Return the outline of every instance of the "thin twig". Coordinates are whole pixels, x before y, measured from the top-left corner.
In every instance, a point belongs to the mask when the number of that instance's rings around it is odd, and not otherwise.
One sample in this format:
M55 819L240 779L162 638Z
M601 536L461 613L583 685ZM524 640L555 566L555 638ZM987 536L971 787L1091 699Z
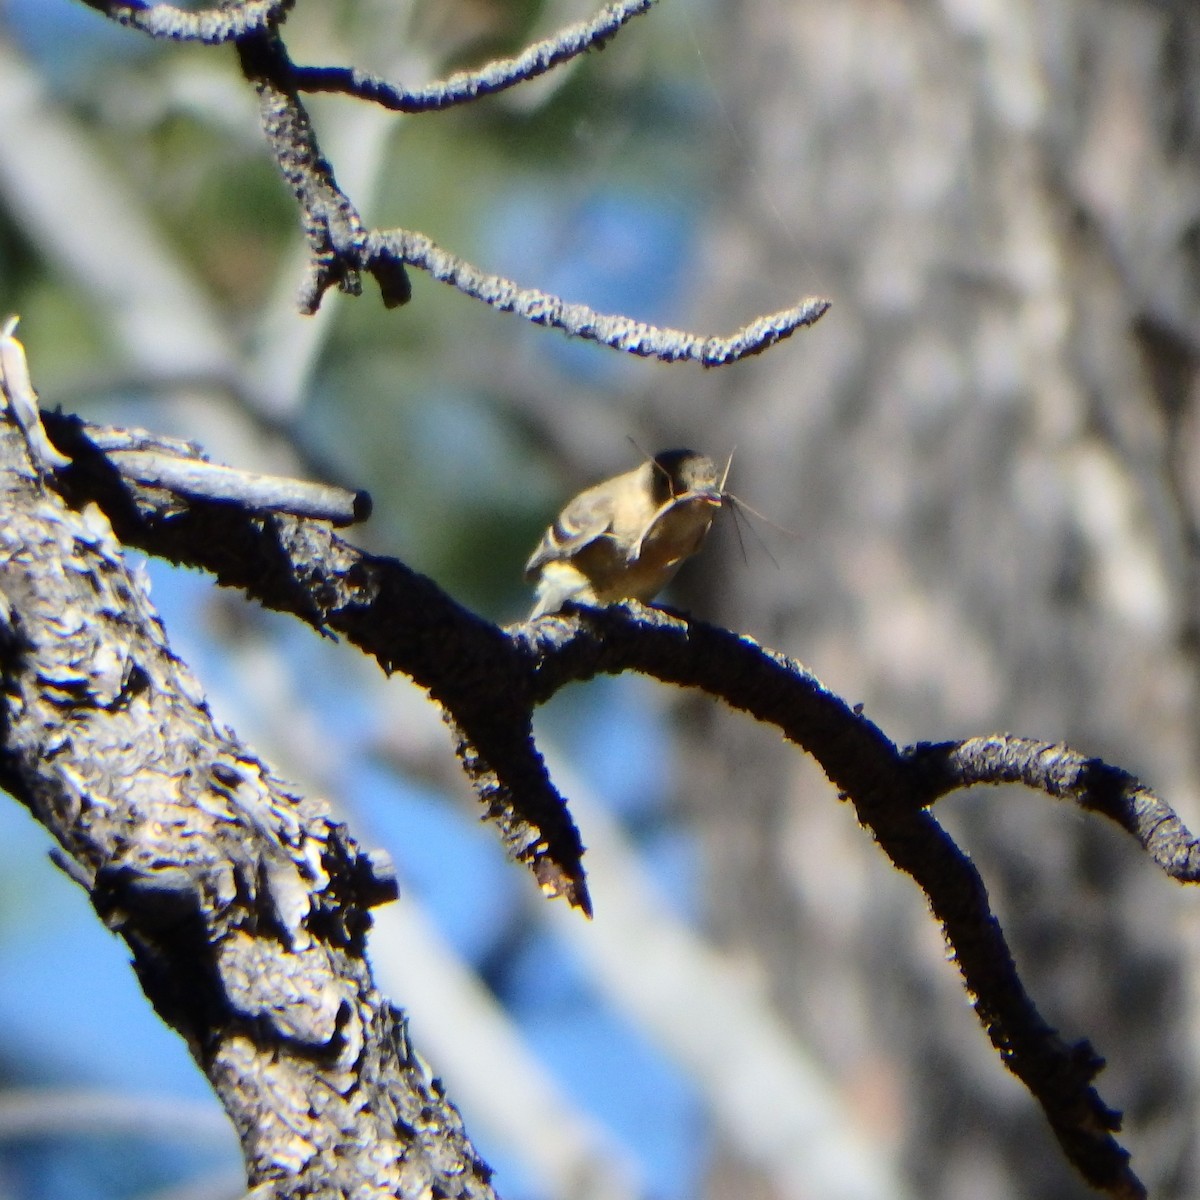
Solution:
M371 233L369 246L375 255L387 255L417 268L500 311L512 312L535 324L551 326L569 334L633 354L667 361L695 361L707 366L725 365L762 352L801 328L814 324L831 307L827 300L809 296L791 308L763 316L728 335L707 335L650 325L625 316L603 314L581 304L569 304L555 295L535 289L524 289L507 278L486 273L440 247L423 234L404 230Z
M296 0L234 0L219 7L203 10L182 10L166 3L147 4L137 0L82 0L88 5L117 23L154 37L178 41L197 41L209 44L225 43L278 24L294 4Z
M491 61L481 69L456 73L447 79L411 90L356 68L295 66L294 79L298 90L309 92L334 92L374 102L394 112L413 113L436 111L494 94L541 75L592 48L599 48L632 18L646 12L657 0L623 0L606 5L593 19L569 26L553 36L528 46L519 56Z
M238 40L242 71L258 92L264 129L279 165L299 205L311 255L309 275L301 289L300 306L305 313L316 312L326 291L335 286L350 294L359 294L362 271L374 276L389 307L405 303L411 297L406 266L414 266L501 311L510 311L535 324L552 326L572 335L623 351L668 362L695 361L707 366L725 365L759 353L819 319L830 306L827 300L809 297L792 308L758 318L729 335L705 335L650 325L625 316L605 314L536 289L523 289L509 279L487 273L442 248L423 234L402 229L366 231L354 205L337 185L297 90L297 75L281 39L271 30Z

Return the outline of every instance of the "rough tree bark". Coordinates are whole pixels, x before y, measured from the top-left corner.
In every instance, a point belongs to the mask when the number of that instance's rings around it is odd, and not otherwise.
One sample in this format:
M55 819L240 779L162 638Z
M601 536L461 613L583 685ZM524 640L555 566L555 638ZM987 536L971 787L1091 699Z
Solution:
M100 917L126 940L142 987L164 1021L180 1033L232 1118L242 1140L250 1184L266 1194L490 1197L489 1173L463 1134L460 1118L409 1046L403 1017L375 990L364 954L369 908L396 894L387 866L365 854L317 800L293 794L230 731L217 728L189 669L172 652L140 578L129 570L106 517L93 504L74 511L45 481L10 410L0 425L0 591L4 603L0 658L4 704L0 783L48 828L63 848L62 864L88 891Z

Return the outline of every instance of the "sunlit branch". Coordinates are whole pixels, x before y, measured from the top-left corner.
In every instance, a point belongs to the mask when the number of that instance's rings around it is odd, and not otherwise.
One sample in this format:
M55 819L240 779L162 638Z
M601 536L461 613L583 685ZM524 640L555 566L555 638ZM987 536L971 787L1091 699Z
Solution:
M331 165L323 155L309 117L292 84L290 59L278 33L264 32L239 40L237 48L243 74L257 91L262 126L281 171L300 208L303 230L310 249L309 275L299 294L301 311L315 313L326 290L334 286L353 296L361 292L360 276L367 235L357 209L336 182ZM402 266L384 261L374 271L387 304L403 304L409 297L408 281Z
M238 41L242 71L258 92L264 130L282 172L300 207L304 232L310 247L310 271L300 293L301 310L314 313L331 286L358 295L363 271L372 275L379 284L384 303L391 308L411 298L406 266L416 267L497 309L622 351L667 362L692 361L708 366L725 365L759 353L819 319L830 306L826 300L808 297L792 308L757 318L729 335L708 335L651 325L623 315L604 314L537 289L525 289L507 278L486 273L436 244L423 234L403 229L366 231L356 207L338 186L296 88L296 71L279 36L270 30Z
M530 45L517 57L493 60L479 70L459 72L444 80L411 90L356 68L296 66L293 77L298 90L310 92L335 92L377 103L392 111L411 113L435 111L490 95L539 76L590 49L599 48L625 23L648 10L656 0L625 0L607 5L592 19L565 28L552 37Z
M918 743L904 753L923 783L922 803L928 804L953 791L979 785L1020 784L1055 797L1073 800L1083 808L1106 816L1132 835L1168 875L1182 882L1200 881L1200 845L1171 807L1129 773L1094 757L1088 757L1065 746L1009 735L997 735L950 743Z
M1083 805L1122 820L1169 873L1184 879L1200 848L1168 806L1117 769L1041 743L1005 738L979 738L953 746L898 749L879 728L813 677L801 664L730 631L633 603L601 609L577 608L503 631L464 609L428 580L396 560L363 554L317 523L281 518L264 523L229 506L196 505L169 523L143 521L117 488L113 472L100 470L72 432L71 419L47 413L44 424L59 450L75 458L62 481L76 505L94 499L109 514L123 543L213 572L224 583L339 636L426 687L443 706L456 735L461 760L508 848L532 869L544 888L587 910L579 834L529 735L531 712L564 686L600 674L633 670L670 683L698 688L772 725L815 757L894 864L921 886L946 935L981 1023L1005 1064L1034 1094L1071 1162L1092 1184L1111 1196L1136 1197L1146 1194L1113 1135L1120 1119L1092 1086L1103 1061L1086 1040L1067 1042L1043 1019L1023 986L977 870L927 809L936 796L972 782L1021 781L1056 795L1075 795Z
M148 4L132 0L82 0L88 5L118 23L153 37L181 41L200 41L211 45L231 41L279 22L296 0L234 0L221 6L203 10L184 10L165 3Z
M829 308L828 300L808 297L792 308L758 318L729 335L708 335L650 325L622 315L602 314L584 305L569 303L552 294L535 289L524 289L507 278L482 272L473 265L443 249L422 234L403 230L371 234L370 244L376 255L388 255L419 269L498 310L514 313L535 324L555 327L571 335L637 355L668 361L695 361L707 366L725 365L759 353L803 327L813 325Z

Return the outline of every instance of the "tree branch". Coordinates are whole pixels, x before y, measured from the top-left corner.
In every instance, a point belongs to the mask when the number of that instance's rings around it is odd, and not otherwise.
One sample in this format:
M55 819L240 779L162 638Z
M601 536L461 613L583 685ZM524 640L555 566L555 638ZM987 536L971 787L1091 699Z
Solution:
M294 4L296 0L232 0L218 7L204 10L183 10L164 3L147 4L141 0L82 0L88 5L117 23L156 38L180 41L197 41L209 44L225 43L278 24Z
M248 0L230 8L191 14L162 5L148 7L114 0L83 0L115 20L155 36L218 42L235 39L243 75L257 91L264 134L300 209L302 229L309 246L309 270L297 296L301 312L315 314L330 287L358 296L364 271L376 279L385 307L399 307L412 298L407 266L414 266L492 307L622 351L667 362L695 361L707 366L726 365L757 354L817 321L830 306L827 300L809 297L788 309L756 318L730 335L707 335L650 325L622 315L608 315L486 272L442 249L425 235L404 229L367 230L355 205L338 185L299 94L300 90L341 92L377 102L396 111L426 111L465 102L532 78L612 37L627 21L647 10L655 0L614 0L593 19L567 28L554 37L530 46L520 55L411 93L352 68L296 67L276 29L293 0Z
M201 449L193 443L137 429L118 429L82 422L81 426L93 448L104 453L108 463L127 481L129 493L145 511L165 517L196 500L233 504L244 514L277 513L328 521L338 528L368 519L373 501L364 490L352 491L333 485L233 469L210 462ZM57 467L72 462L63 456ZM31 455L37 443L31 442ZM0 338L0 356L4 345Z
M1058 748L1048 756L1038 743L998 738L901 751L874 724L819 683L802 665L745 637L668 612L631 604L599 609L577 608L503 631L476 617L399 561L364 554L316 524L283 519L253 520L195 505L170 521L145 521L121 493L122 482L86 449L71 418L46 416L45 425L57 448L76 460L61 480L76 504L92 499L103 506L123 540L171 560L211 570L225 585L238 586L267 605L339 633L390 670L404 671L441 701L463 744L459 754L511 850L534 869L545 888L586 906L578 835L528 734L531 711L568 683L628 670L708 692L770 724L815 757L893 862L922 888L945 932L980 1020L1005 1064L1037 1098L1069 1159L1091 1184L1114 1197L1145 1195L1113 1133L1120 1121L1091 1085L1103 1063L1087 1041L1066 1043L1041 1017L1018 977L1003 931L991 912L984 881L926 807L953 786L1017 778L1051 792L1077 790L1085 806L1120 820L1176 878L1191 878L1170 864L1194 862L1200 847L1168 806L1118 770Z
M532 323L552 326L572 335L638 355L668 361L695 360L707 366L724 365L758 353L815 322L828 310L829 302L811 297L789 309L759 318L729 336L711 336L655 327L626 317L601 314L585 306L570 304L551 294L534 289L523 289L508 279L486 273L438 246L422 234L405 230L366 231L356 209L336 184L331 167L321 154L312 125L298 95L295 70L278 35L269 31L238 42L243 71L258 91L264 128L282 171L299 203L312 256L309 276L301 290L300 305L307 314L316 311L326 290L335 285L352 294L359 294L361 272L373 274L389 307L405 303L412 295L405 266L414 266L499 310L513 312Z
M63 847L101 918L127 941L142 987L162 1018L180 1033L225 1105L241 1137L250 1183L265 1195L432 1195L492 1200L488 1169L467 1140L458 1114L408 1045L405 1021L376 990L364 952L370 908L395 897L395 880L384 860L365 855L319 802L293 793L233 734L215 725L196 682L172 651L138 579L128 571L109 524L93 505L72 510L46 485L9 410L0 424L0 582L0 785L27 806Z
M335 631L375 658L386 672L402 670L443 704L460 759L511 855L531 868L543 889L591 912L581 862L582 844L564 802L552 785L530 735L531 701L507 690L522 674L516 663L497 671L498 664L518 654L503 632L455 603L431 581L396 561L365 554L334 536L325 525L282 516L268 517L243 512L230 502L185 502L179 495L133 486L97 446L91 430L76 418L46 413L42 419L51 437L74 461L59 477L65 493L78 506L100 497L120 541L169 560L211 571L223 585L241 588L268 607L297 615L318 629Z
M694 361L707 366L726 365L761 352L795 332L816 322L830 307L828 300L809 297L791 308L758 318L730 335L706 335L649 325L621 315L605 315L580 304L568 304L557 296L534 289L524 289L506 278L486 273L441 248L423 234L401 230L370 233L369 242L373 263L379 255L409 264L500 311L512 312L532 323L560 329L570 335L644 357L653 357L665 362Z
M298 93L304 75L291 62L281 39L272 29L238 40L242 71L258 92L264 130L281 170L298 203L311 256L309 274L301 289L299 301L302 312L315 313L328 289L335 286L350 294L360 294L362 272L373 274L388 308L407 303L412 293L405 265L416 267L499 310L514 313L535 324L554 326L568 334L638 355L670 362L688 360L711 366L728 364L758 353L817 321L829 307L828 301L811 297L786 310L760 317L730 335L712 336L656 327L623 316L607 315L485 272L441 248L424 235L403 229L366 231L355 207L337 185L331 167L322 154L313 127Z
M950 792L979 785L1021 784L1056 798L1072 799L1084 809L1105 815L1133 836L1169 877L1191 884L1200 880L1200 846L1173 810L1131 774L1094 757L1089 758L1063 745L999 734L955 743L918 743L904 752L922 784L921 803L928 805Z
M479 70L461 72L413 91L356 68L299 66L293 68L296 87L305 92L333 92L374 102L392 111L414 114L444 109L496 93L535 78L590 49L600 49L626 23L649 10L656 0L624 0L606 5L593 19L566 27L552 37L532 44L516 57L493 60Z
M239 39L237 45L242 72L258 93L262 125L277 162L301 209L303 231L310 247L310 270L299 297L301 312L315 313L325 292L334 285L352 296L361 293L360 270L369 269L378 282L385 305L391 308L406 303L412 292L403 264L391 257L379 256L367 267L366 258L367 233L355 206L336 183L331 166L323 156L309 116L296 91L292 65L282 41L274 30L264 30Z
M775 727L816 759L891 860L920 886L942 926L978 1016L1002 1060L1036 1097L1069 1160L1091 1184L1112 1197L1144 1197L1146 1192L1129 1167L1129 1155L1111 1135L1120 1127L1120 1115L1105 1105L1091 1083L1104 1063L1085 1039L1069 1045L1041 1017L1021 982L1001 927L991 911L985 885L970 860L919 802L919 783L906 758L875 725L828 690L800 664L739 635L676 615L628 604L545 619L518 631L535 651L535 698L540 703L569 681L632 669L675 684L697 687Z

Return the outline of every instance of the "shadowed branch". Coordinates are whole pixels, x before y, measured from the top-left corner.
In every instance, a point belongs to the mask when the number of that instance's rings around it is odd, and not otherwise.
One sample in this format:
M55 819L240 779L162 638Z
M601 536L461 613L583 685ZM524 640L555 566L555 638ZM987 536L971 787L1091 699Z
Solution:
M128 500L127 486L69 417L44 418L53 443L75 461L59 478L74 503L96 501L109 516L122 541L176 562L203 568L266 604L333 632L425 687L442 705L458 741L459 757L511 854L531 867L543 888L588 911L579 835L529 733L531 712L567 684L629 669L669 683L698 688L771 725L815 758L893 863L919 885L941 923L978 1016L1003 1061L1039 1101L1068 1158L1092 1185L1114 1198L1145 1195L1114 1135L1121 1121L1092 1085L1104 1062L1087 1040L1066 1041L1043 1019L1023 986L979 873L927 808L948 790L981 782L1022 782L1054 795L1067 796L1122 823L1175 878L1187 879L1200 847L1168 805L1116 767L1043 743L999 736L902 750L866 717L822 685L803 665L742 635L665 611L631 603L596 609L578 607L504 630L482 620L399 561L359 552L322 524L289 518L254 519L229 505L191 504L168 522L149 519Z

